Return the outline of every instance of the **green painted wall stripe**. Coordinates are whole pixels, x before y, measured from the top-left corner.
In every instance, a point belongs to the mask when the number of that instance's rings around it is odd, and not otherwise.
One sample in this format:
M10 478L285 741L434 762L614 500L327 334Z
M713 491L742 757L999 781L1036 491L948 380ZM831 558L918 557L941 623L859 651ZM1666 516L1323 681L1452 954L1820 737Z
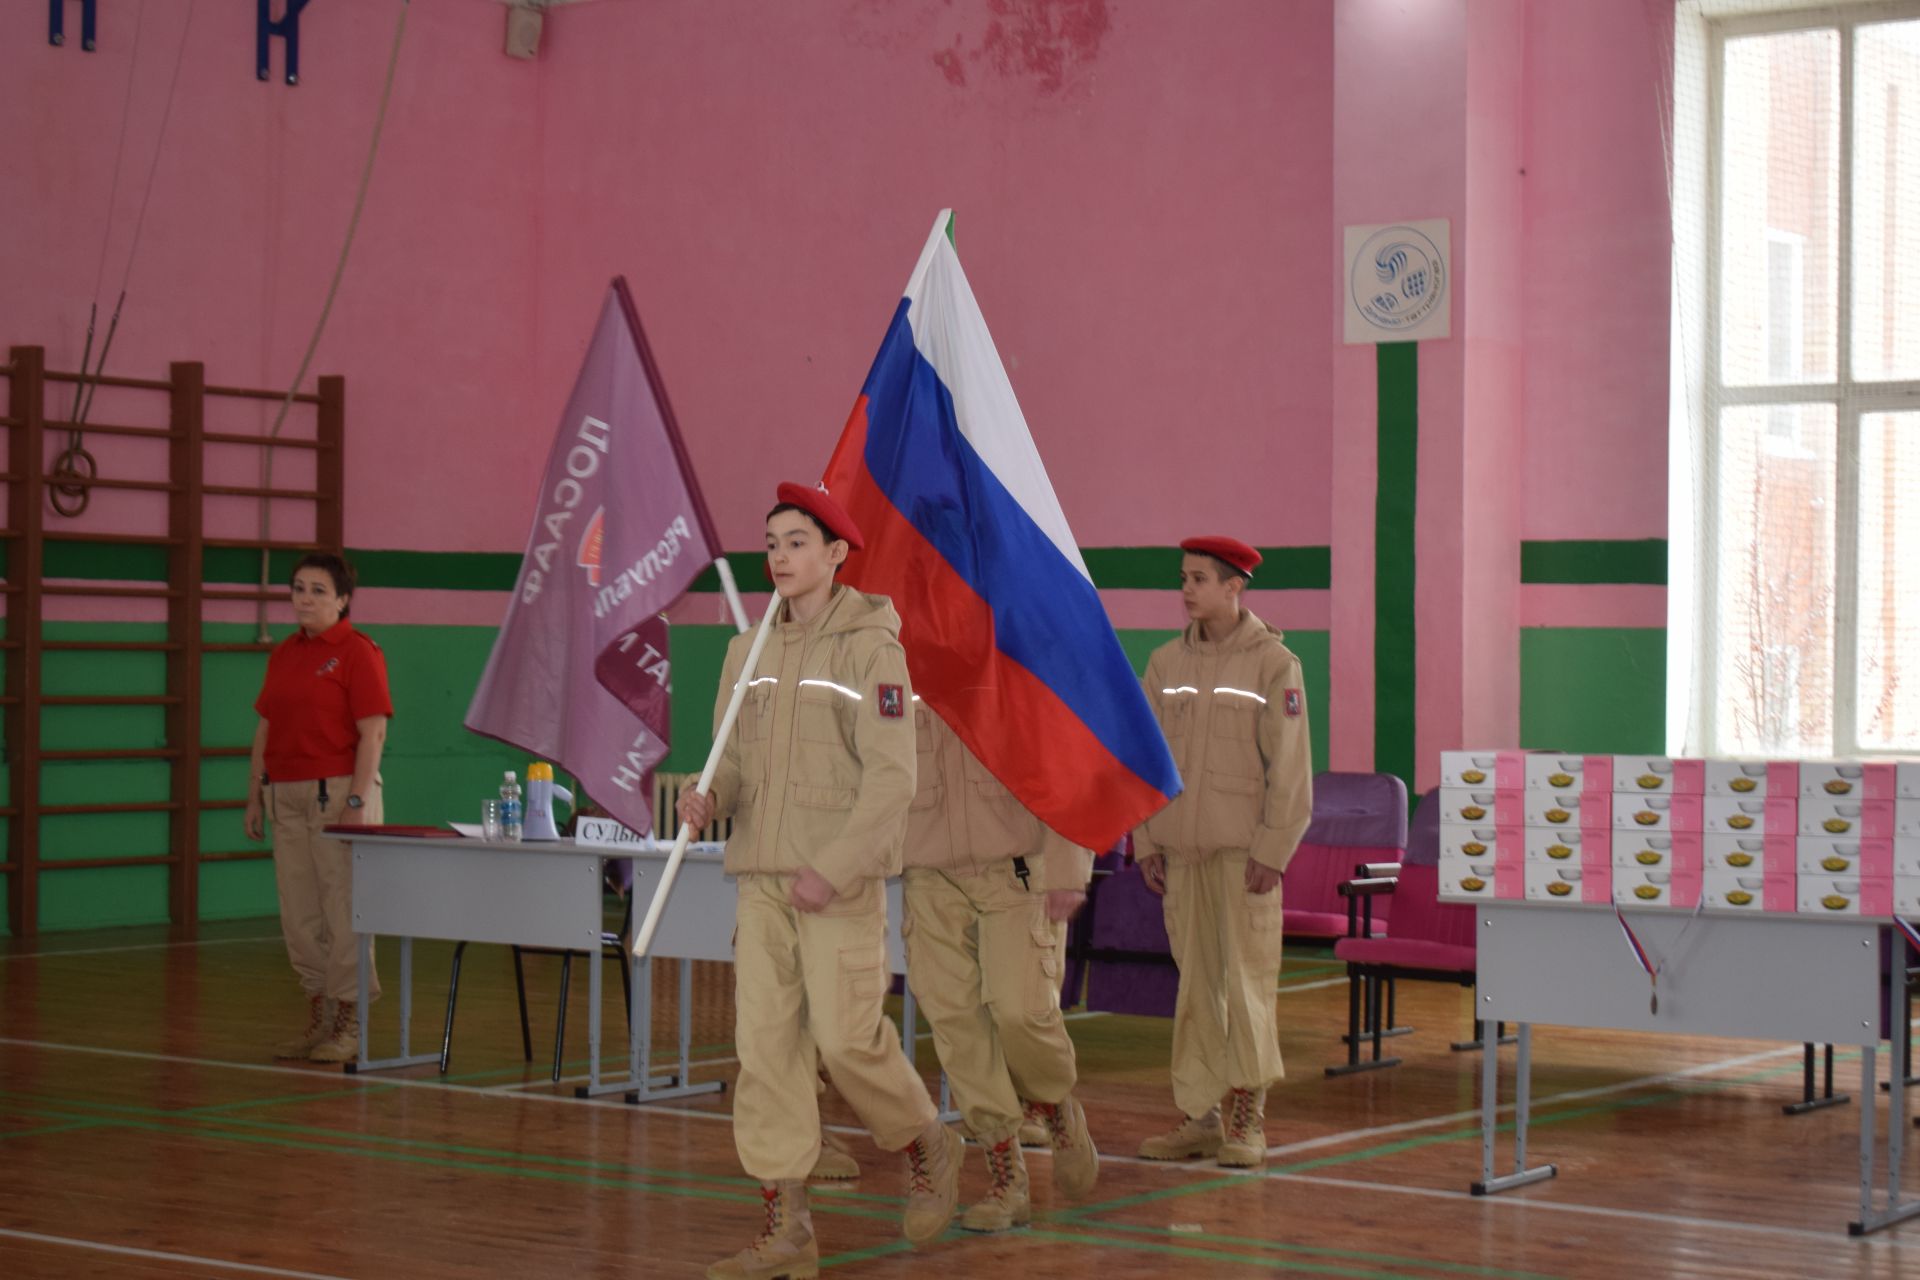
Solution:
M347 549L364 585L390 589L511 591L522 563L519 553ZM92 580L166 581L166 548L102 544L52 538L46 544L46 574L51 577ZM1096 586L1108 589L1175 589L1181 556L1177 547L1107 547L1082 549ZM1256 582L1260 589L1330 589L1332 556L1328 546L1260 547L1264 560ZM205 556L204 581L227 585L259 582L259 552L240 548L209 548ZM747 592L764 588L762 551L727 552L737 580ZM273 552L270 557L269 578L275 585L287 581L298 555L293 552ZM709 566L691 585L694 592L719 592L718 573Z
M1521 546L1521 582L1532 584L1667 584L1667 539L1630 540L1532 540ZM350 549L348 553L367 584L390 588L510 591L522 560L517 553ZM92 580L163 581L166 576L166 548L69 541L50 537L46 552L48 576ZM1178 576L1178 547L1083 547L1083 555L1097 586L1107 589L1168 589ZM1330 589L1332 555L1328 546L1260 547L1264 560L1256 582L1260 589ZM206 582L248 584L259 580L258 552L234 548L211 548L205 555ZM760 582L760 551L728 552L737 580L751 589ZM297 557L293 552L272 552L269 578L276 583L286 580ZM692 591L718 592L718 575L710 567L693 584Z
M1520 747L1527 749L1585 753L1660 754L1664 751L1666 711L1666 631L1662 628L1522 628L1520 634Z
M1377 346L1377 461L1375 545L1374 714L1374 762L1376 771L1396 774L1405 780L1412 795L1415 759L1415 619L1417 455L1417 343L1385 343Z
M1668 544L1664 538L1632 540L1589 540L1525 541L1521 548L1521 582L1529 584L1632 584L1663 585L1667 584Z

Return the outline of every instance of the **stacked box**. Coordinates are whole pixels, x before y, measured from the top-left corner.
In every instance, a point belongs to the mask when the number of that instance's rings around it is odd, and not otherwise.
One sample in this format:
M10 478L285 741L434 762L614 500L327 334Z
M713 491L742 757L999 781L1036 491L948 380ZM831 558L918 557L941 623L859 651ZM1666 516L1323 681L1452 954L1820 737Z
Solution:
M1442 753L1440 896L1453 901L1481 898L1528 899L1545 903L1611 901L1611 831L1612 757L1498 751Z
M1800 767L1800 793L1805 797L1851 797L1870 800L1920 800L1920 762L1808 762Z
M1890 878L1813 876L1803 875L1797 881L1797 910L1804 914L1890 915L1893 910L1893 882Z
M1832 915L1920 915L1920 762L1751 761L1498 750L1442 753L1442 896L1458 900L1489 896L1542 902L1615 902L1622 906Z
M1911 919L1920 919L1920 875L1912 876L1895 876L1892 881L1893 891L1893 913Z
M1762 762L1706 760L1703 772L1703 794L1709 796L1731 795L1752 798L1763 798L1768 795L1797 795L1801 786L1799 762Z
M1701 900L1706 909L1793 913L1797 908L1796 894L1797 880L1791 873L1770 875L1737 871L1708 869L1702 877Z

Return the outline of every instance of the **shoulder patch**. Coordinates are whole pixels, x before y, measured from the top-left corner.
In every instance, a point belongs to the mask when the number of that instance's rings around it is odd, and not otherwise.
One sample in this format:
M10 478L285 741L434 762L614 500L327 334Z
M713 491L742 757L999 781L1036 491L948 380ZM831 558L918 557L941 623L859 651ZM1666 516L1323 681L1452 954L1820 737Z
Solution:
M877 690L877 706L879 714L885 718L902 718L904 714L904 699L902 686L897 684L879 684Z
M1304 707L1304 700L1303 691L1298 688L1286 688L1283 695L1283 703L1285 715L1290 718L1297 718L1302 715Z

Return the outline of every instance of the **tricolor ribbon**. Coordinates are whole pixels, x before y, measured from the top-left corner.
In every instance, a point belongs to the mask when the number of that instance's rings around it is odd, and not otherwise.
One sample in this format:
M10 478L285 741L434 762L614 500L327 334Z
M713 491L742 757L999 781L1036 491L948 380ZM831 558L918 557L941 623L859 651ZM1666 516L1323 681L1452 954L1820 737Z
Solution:
M1657 987L1658 969L1652 961L1645 947L1625 918L1618 905L1615 906L1615 914L1626 941L1638 964L1648 976L1651 990L1650 1008L1652 1013L1657 1014Z
M1905 936L1908 942L1916 951L1920 953L1920 928L1910 921L1896 916L1893 920L1895 928Z
M1616 919L1638 964L1647 975L1650 983L1650 1015L1658 1015L1658 978L1666 966L1666 960L1654 965L1647 950L1616 903L1615 908ZM1674 941L1672 951L1677 952L1687 933L1698 918L1705 904L1705 895L1702 894L1686 924ZM1905 926L1916 946L1920 948L1920 931L1915 931L1912 926Z

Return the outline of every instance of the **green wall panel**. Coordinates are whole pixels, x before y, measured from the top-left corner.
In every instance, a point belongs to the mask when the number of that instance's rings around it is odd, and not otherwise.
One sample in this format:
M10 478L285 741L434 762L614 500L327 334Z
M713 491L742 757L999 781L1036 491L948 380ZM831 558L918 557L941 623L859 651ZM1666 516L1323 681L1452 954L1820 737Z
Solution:
M200 880L200 911L203 919L234 919L277 915L277 905L273 865L270 860L203 864Z
M1664 749L1666 632L1661 628L1524 628L1521 632L1521 744L1522 748L1601 753L1661 753Z
M40 927L48 931L160 923L167 921L167 868L155 867L101 868L49 872L39 877Z

